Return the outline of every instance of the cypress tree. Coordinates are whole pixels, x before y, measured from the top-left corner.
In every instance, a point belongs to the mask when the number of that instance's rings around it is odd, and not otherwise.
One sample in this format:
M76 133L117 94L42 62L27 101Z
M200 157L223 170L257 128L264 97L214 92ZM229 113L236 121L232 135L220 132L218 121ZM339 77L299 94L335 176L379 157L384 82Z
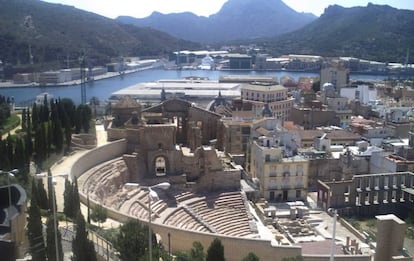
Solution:
M46 153L47 151L47 157L49 157L52 149L53 139L53 134L51 121L48 121L47 124L46 135L47 133L47 148Z
M71 143L72 131L70 127L66 126L65 129L65 134L66 152L69 152L70 150Z
M44 124L42 124L36 129L35 134L35 150L34 148L35 154L35 160L36 164L40 166L42 163L46 158L47 152L46 153L47 148L46 143L46 136Z
M22 112L21 116L22 116L21 126L23 131L27 131L27 116L26 109L23 109Z
M64 200L64 212L66 216L71 218L75 218L76 216L73 215L73 187L69 180L70 179L65 179L65 183Z
M31 131L28 131L25 136L25 148L26 158L30 161L33 151L33 144Z
M63 133L61 123L58 119L54 124L53 129L53 140L55 147L57 153L60 153L62 151L63 147Z
M76 217L77 213L80 212L80 201L78 187L77 178L75 178L73 182L73 188L72 197L73 201L72 202L73 206L72 214L73 212L73 217Z
M38 200L39 207L42 209L47 210L49 209L48 202L48 197L43 183L42 179L39 179L38 182L37 186Z
M79 211L76 216L76 234L74 239L72 242L72 248L73 256L75 261L96 261L97 259L93 243L88 240L88 235L87 234L85 221L80 211Z
M32 256L32 261L42 261L46 259L45 246L41 216L39 205L37 200L39 196L38 196L36 184L34 180L32 180L32 187L31 194L32 194L30 206L28 210L28 214L27 233L29 241L30 247L30 252Z
M31 120L32 124L33 130L37 130L38 126L39 128L40 120L38 108L36 104L37 103L33 103L32 110L32 122Z
M88 134L90 127L90 122L92 118L92 112L90 107L86 105L79 105L80 108L81 106L81 111L82 117L81 115L82 123L82 128L86 134L87 132Z
M75 133L79 134L81 132L83 120L82 117L83 116L82 111L82 107L80 106L78 106L76 110L75 117Z
M56 227L58 228L58 221L54 219L53 214L50 214L47 220L47 226L46 230L47 238L47 249L46 247L47 253L47 260L50 261L56 261L56 254L55 235L55 228L54 230L55 225L54 222L56 222ZM57 229L56 234L57 232L57 239L59 260L63 260L63 255L61 239L61 234L59 230L60 229Z
M9 159L7 151L7 144L5 140L1 140L0 143L0 169L11 169L11 165Z
M7 155L11 168L12 167L15 165L14 160L15 157L14 152L14 143L12 137L9 133L6 139L6 143Z
M21 138L18 138L16 142L15 153L15 159L14 168L20 169L19 170L19 176L22 182L23 181L25 185L26 184L28 183L29 168L30 164L30 160L28 160L26 154L23 141Z

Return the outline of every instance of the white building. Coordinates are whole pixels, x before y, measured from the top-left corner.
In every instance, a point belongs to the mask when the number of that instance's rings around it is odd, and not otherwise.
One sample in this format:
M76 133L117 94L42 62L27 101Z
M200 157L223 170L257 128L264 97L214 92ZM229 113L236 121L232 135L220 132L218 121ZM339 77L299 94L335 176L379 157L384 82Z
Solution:
M340 96L342 97L346 97L350 100L357 100L361 102L363 104L367 104L371 101L373 101L377 99L377 90L375 87L366 85L359 85L355 87L353 86L348 87L344 87L340 89Z

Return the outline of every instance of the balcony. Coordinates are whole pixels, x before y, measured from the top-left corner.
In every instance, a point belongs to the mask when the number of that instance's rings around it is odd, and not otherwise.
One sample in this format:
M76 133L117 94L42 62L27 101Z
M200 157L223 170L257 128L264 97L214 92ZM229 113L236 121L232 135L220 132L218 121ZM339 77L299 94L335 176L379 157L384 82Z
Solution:
M290 172L289 171L285 171L284 173L283 171L283 176L284 178L289 177L290 177Z

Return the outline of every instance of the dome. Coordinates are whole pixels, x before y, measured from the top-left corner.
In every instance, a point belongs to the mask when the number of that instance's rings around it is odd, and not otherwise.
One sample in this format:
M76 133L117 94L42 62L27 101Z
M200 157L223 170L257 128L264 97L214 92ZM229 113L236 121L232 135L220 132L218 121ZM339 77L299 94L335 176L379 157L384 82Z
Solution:
M334 85L331 83L325 83L324 85L323 83L322 90L322 91L333 90L335 89Z

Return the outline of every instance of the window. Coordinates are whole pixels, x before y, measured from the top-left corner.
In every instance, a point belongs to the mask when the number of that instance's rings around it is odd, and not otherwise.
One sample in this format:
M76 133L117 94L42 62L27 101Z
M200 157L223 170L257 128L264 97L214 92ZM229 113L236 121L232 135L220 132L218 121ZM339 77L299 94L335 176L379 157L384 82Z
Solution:
M388 191L384 191L383 194L384 199L383 197L383 203L388 203Z
M371 186L371 179L372 178L368 177L366 179L366 190L369 191Z
M367 191L367 193L365 193L365 205L369 205L370 203L370 195Z
M393 193L391 194L392 198L392 202L396 202L397 198L397 195L395 190L391 192Z
M375 191L374 193L373 200L374 204L378 204L378 191Z
M297 168L297 170L296 175L299 176L303 176L304 172L303 174L303 166L302 165L298 165Z
M379 177L374 177L374 186L376 190L379 190Z
M270 162L270 156L271 155L267 154L265 156L265 162Z
M355 205L360 206L361 204L360 200L361 196L360 198L360 193L357 193L356 196Z
M162 176L166 175L166 162L164 158L164 157L159 156L161 157L157 157L155 161L155 165L156 175L158 176Z
M250 127L243 127L241 128L241 132L243 135L247 135L250 134Z
M296 190L296 198L299 199L301 198L301 190Z

